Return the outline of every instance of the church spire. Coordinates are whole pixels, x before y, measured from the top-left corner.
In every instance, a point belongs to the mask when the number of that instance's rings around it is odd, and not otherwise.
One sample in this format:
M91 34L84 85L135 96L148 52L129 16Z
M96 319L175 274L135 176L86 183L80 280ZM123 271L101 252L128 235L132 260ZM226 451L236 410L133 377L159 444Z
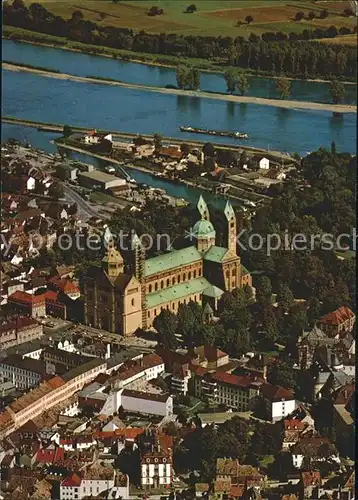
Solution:
M102 260L102 266L104 270L107 274L109 278L116 278L124 272L124 261L122 256L120 252L116 249L115 242L114 238L110 230L107 225L104 235L104 243L106 250L105 256Z
M210 216L208 207L202 195L200 195L199 202L198 200L197 207L203 221L204 220L210 221Z
M230 201L228 200L225 207L224 212L225 215L228 222L228 249L236 254L237 243L236 238L237 240L237 229L236 216L233 208Z

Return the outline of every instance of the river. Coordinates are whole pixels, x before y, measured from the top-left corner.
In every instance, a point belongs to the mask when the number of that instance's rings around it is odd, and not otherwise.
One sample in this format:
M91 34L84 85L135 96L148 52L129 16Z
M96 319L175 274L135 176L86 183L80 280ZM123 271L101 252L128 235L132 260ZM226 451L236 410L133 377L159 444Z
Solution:
M176 85L175 70L171 68L141 64L111 59L106 57L72 52L48 47L42 47L24 43L7 40L3 40L3 60L32 65L84 77L93 76L116 79L128 83L132 83L157 86ZM328 83L299 80L294 80L292 87L292 100L312 101L327 103L331 102ZM250 88L246 95L251 96L269 98L280 98L275 86L275 80L271 78L250 77ZM216 92L226 92L226 83L222 74L208 73L203 72L201 78L201 90ZM346 85L345 104L357 104L357 85Z

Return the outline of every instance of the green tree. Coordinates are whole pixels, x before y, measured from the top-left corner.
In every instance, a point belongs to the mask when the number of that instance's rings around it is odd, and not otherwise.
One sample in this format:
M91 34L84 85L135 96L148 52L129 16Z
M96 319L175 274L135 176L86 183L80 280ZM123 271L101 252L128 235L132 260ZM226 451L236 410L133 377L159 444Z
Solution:
M248 78L245 74L241 73L240 73L237 78L237 87L239 91L242 96L249 90L250 86Z
M187 7L185 12L188 13L193 13L197 11L197 8L195 4L192 4Z
M343 102L345 95L345 87L343 83L337 80L334 80L330 82L330 92L333 104L339 104Z
M228 50L228 61L229 65L233 65L232 66L237 64L239 56L240 55L238 49L236 45L232 42L229 47Z
M249 15L245 17L245 20L247 23L248 24L252 23L254 19L253 18L251 15Z
M286 312L287 311L291 308L294 303L294 296L288 285L284 283L280 285L279 290L277 294L276 300L279 306L283 308Z
M155 152L159 152L162 148L162 137L161 135L156 133L157 134L154 134L153 140L155 151Z
M321 11L319 17L322 19L326 19L328 17L329 13L327 9L325 9Z
M230 69L226 71L224 75L226 82L227 87L227 91L231 93L232 94L235 92L237 83L237 71L231 68Z
M155 318L153 325L161 337L160 343L166 348L172 350L176 349L178 346L178 342L176 338L177 319L175 314L165 309Z
M291 95L292 85L291 81L287 78L283 77L281 77L276 80L276 89L279 91L281 99L287 99Z
M60 199L64 197L64 189L62 184L58 182L54 182L49 188L49 196L54 197L52 198Z
M192 347L196 344L201 343L197 336L197 332L199 331L202 324L202 308L196 303L190 300L189 304L181 304L179 307L177 317L177 335L180 335L182 337L184 345L188 347Z
M196 90L200 89L201 81L201 75L200 71L196 68L192 68L191 71L191 88L192 90Z
M203 147L203 152L205 157L208 157L213 158L215 155L215 149L212 143L208 142L206 142Z
M331 154L334 154L334 156L337 152L336 145L335 141L332 141L331 144Z
M304 14L301 10L300 12L297 12L295 16L295 21L299 21L298 22L302 20L303 18L304 20Z
M73 132L72 128L68 125L64 125L63 130L63 136L64 138L68 138Z
M179 65L176 70L176 75L177 85L179 89L183 89L186 87L187 83L187 69L185 66L181 65Z
M311 20L315 19L316 15L314 11L310 11L308 15L308 19Z
M274 385L282 386L287 389L296 389L296 375L295 371L292 366L287 363L283 361L271 365L268 371L268 382Z
M258 279L258 281L256 289L256 298L257 304L262 305L271 305L272 301L272 288L271 281L267 276L263 276Z

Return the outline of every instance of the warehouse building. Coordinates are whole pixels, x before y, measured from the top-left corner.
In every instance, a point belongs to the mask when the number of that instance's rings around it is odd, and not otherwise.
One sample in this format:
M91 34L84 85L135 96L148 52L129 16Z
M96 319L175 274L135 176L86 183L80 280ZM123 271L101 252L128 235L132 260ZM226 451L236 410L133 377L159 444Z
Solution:
M80 185L89 189L97 187L104 191L108 189L118 188L122 187L123 189L126 185L126 181L118 177L96 170L90 172L82 172L78 174L78 180Z

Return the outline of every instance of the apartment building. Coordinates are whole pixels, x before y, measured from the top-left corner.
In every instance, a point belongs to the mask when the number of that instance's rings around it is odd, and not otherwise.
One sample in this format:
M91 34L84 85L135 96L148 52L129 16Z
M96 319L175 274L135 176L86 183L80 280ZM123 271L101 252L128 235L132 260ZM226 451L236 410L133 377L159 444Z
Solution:
M260 388L265 381L255 376L239 376L219 371L212 373L208 373L204 368L200 367L196 368L192 367L192 371L194 372L193 389L195 396L217 404L222 404L239 411L249 411L254 401L259 394Z
M4 322L0 326L0 349L5 349L38 339L43 335L43 326L34 319L26 316L19 316Z
M40 415L47 410L70 398L76 392L93 379L100 373L105 372L107 367L106 362L102 359L92 359L92 360L67 372L60 377L56 376L45 382L42 382L39 387L19 398L8 406L4 411L0 413L0 438L5 437L10 434L13 430L18 428L25 424L28 420L33 419ZM8 414L10 415L12 421L9 421Z
M23 357L17 354L13 354L0 362L0 375L3 381L10 381L19 389L27 389L38 386L39 384L44 378L46 374L46 368L44 363L39 360Z

